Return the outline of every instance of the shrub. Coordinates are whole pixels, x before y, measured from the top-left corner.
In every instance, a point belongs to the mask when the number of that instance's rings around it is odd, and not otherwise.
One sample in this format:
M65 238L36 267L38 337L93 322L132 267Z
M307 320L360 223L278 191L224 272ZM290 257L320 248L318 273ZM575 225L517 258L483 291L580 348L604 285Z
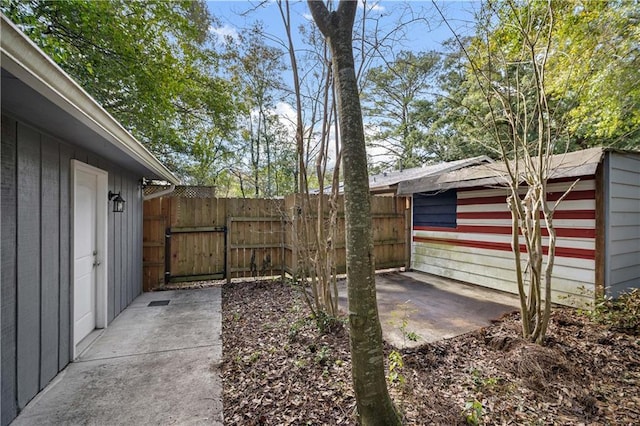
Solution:
M598 300L591 315L593 320L601 324L607 325L613 330L620 331L628 334L637 335L640 333L640 289L636 288L626 293L624 293L616 299L605 298Z

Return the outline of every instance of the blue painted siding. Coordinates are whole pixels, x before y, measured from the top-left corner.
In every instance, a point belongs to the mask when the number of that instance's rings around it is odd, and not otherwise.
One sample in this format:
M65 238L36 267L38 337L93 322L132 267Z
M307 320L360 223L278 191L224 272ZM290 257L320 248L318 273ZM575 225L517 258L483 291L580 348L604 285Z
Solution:
M457 191L454 189L443 192L431 193L416 193L413 197L413 226L443 227L456 228L457 198Z

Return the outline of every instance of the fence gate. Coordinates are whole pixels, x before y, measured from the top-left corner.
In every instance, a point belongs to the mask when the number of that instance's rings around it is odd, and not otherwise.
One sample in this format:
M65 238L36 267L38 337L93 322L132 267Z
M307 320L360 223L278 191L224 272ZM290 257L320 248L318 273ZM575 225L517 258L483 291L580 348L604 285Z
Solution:
M167 228L165 246L165 282L180 282L201 280L224 279L226 275L227 256L226 241L227 226L211 226L209 227L175 227Z

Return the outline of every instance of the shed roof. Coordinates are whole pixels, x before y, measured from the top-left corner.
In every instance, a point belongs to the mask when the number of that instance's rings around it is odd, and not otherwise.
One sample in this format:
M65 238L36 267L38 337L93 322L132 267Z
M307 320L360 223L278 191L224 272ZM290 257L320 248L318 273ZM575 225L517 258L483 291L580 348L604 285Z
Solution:
M425 192L459 188L483 186L501 186L506 183L507 173L505 164L501 161L457 170L433 176L429 176L400 182L398 186L398 194L405 195L421 192ZM549 178L553 179L593 175L607 150L599 147L551 156L550 174Z
M374 175L370 175L369 180L370 191L375 194L394 193L395 195L398 184L404 181L433 176L471 166L487 163L492 163L494 160L487 156L479 156L465 159L441 163L424 165L420 167L382 173ZM340 192L344 191L344 184L340 182Z
M426 165L419 167L397 171L387 172L370 176L369 183L372 192L395 192L397 185L404 181L430 177L476 165L493 163L492 159L486 156L477 156L472 158Z
M50 134L89 150L118 165L148 178L160 179L179 184L179 179L136 139L63 70L10 21L2 13L1 20L0 60L2 71L2 111L7 111L17 118L33 124Z

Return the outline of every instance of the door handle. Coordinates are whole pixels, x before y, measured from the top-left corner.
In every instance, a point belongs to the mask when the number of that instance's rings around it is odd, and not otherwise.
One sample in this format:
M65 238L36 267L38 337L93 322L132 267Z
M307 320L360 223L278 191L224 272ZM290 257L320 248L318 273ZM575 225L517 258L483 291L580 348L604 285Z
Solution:
M93 267L96 267L100 265L102 263L100 262L96 260L95 260L93 264Z

